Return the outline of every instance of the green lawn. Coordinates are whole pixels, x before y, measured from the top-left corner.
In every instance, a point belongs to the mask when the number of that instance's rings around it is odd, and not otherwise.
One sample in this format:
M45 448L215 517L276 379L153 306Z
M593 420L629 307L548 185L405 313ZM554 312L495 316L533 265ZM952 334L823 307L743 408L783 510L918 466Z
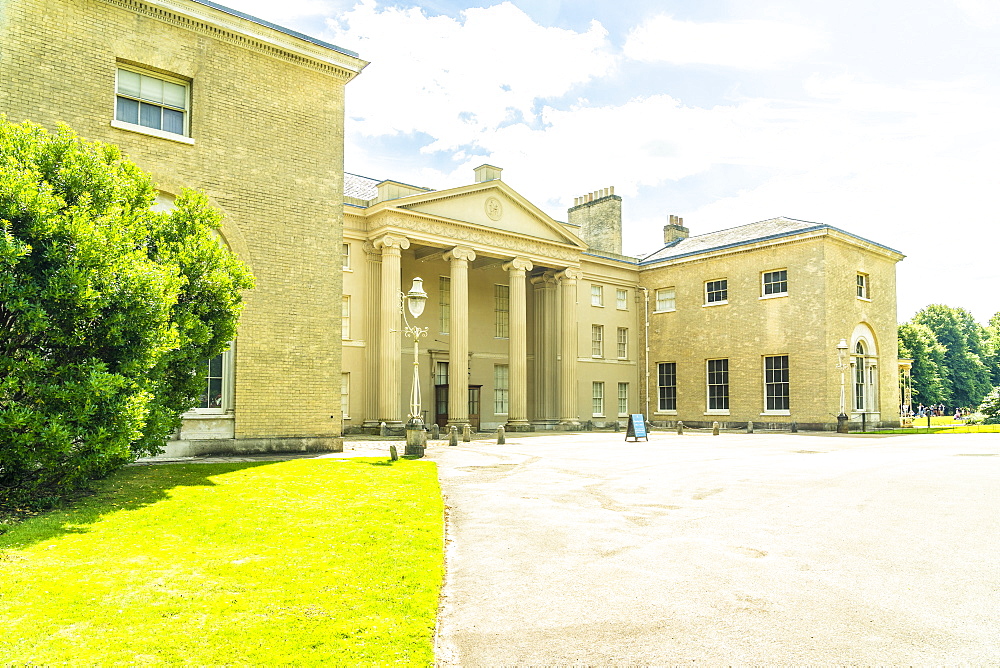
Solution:
M129 467L101 484L100 491L65 510L49 512L10 527L0 538L0 656L4 665L229 664L245 665L378 664L430 665L433 661L432 639L443 571L443 506L434 463L424 460L304 459L277 463L187 464Z

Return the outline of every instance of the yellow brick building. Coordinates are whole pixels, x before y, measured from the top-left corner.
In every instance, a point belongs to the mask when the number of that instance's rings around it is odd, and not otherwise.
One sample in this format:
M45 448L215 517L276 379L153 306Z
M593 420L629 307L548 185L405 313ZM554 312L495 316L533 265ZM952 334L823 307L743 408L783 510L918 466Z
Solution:
M29 120L50 128L65 122L83 137L115 143L156 180L164 207L185 187L203 190L225 215L224 240L255 273L258 288L248 293L236 343L207 373L202 407L191 412L168 452L176 454L228 451L340 449L340 344L335 307L341 296L341 275L328 269L340 260L342 227L344 87L367 64L352 53L208 2L193 0L6 0L0 4L0 110L12 121Z
M622 201L610 188L578 197L563 223L550 217L503 181L500 168L482 164L467 185L435 190L343 173L344 86L366 65L356 54L203 0L8 0L0 6L0 113L52 127L63 121L87 138L113 142L153 175L161 191L158 206L167 207L183 186L201 189L226 214L221 236L256 275L233 348L208 366L205 395L168 446L168 454L340 449L342 432L401 426L409 416L413 351L405 326L425 327L418 353L423 422L516 430L606 427L639 412L655 422L741 426L749 422L831 429L842 406L852 422L897 423L895 269L900 253L829 225L777 219L693 237L676 217L664 227L664 247L642 258L622 256ZM405 321L399 295L419 276L429 297L426 311L414 322Z
M601 428L639 412L656 423L736 426L833 428L842 409L851 421L874 425L899 422L896 346L895 266L902 254L829 225L780 218L695 237L672 215L664 229L664 248L638 259L621 255L622 201L610 188L577 198L564 223L550 218L502 181L500 168L482 164L470 185L437 191L348 174L345 210L343 326L344 360L342 409L347 430L373 428L383 422L397 428L409 418L413 345L403 334L407 324L429 330L419 341L419 380L423 422L491 429L577 429L588 422ZM420 277L428 295L426 311L417 321L405 323L400 297Z

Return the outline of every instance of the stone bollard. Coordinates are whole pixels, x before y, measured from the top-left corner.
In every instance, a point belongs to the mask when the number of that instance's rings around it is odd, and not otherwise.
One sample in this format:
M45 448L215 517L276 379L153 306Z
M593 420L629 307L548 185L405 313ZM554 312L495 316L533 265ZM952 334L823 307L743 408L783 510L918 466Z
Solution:
M397 461L399 458L397 449L395 445L391 445L390 448L390 456L392 461Z
M614 422L613 432L620 432L621 428L621 426L617 419Z
M462 430L462 438L463 442L471 442L471 425L465 423Z
M677 424L677 434L679 435L683 435L684 431L684 425L683 421L678 421Z
M431 438L434 440L440 440L440 428L438 424L434 423L431 428Z
M754 433L754 423L751 421L747 421L746 433Z
M505 444L505 429L503 425L498 427L497 434L497 444L500 445Z
M388 429L386 424L384 421L380 423L380 429L379 434L382 438L388 436Z
M798 431L798 427L797 422L792 422L791 425L791 432L793 433L797 433Z
M715 435L719 435L720 431L720 424L718 421L714 421L712 425L712 434Z
M449 430L449 446L458 446L458 433L457 426L452 425Z

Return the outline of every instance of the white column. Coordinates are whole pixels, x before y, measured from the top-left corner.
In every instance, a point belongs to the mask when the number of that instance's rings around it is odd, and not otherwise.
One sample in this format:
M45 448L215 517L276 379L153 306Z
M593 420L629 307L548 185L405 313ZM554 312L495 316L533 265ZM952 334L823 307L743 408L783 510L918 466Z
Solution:
M471 248L458 246L444 254L444 259L450 262L450 313L449 416L448 425L462 426L469 423L468 414L468 361L469 345L468 292L468 266L477 256Z
M378 419L385 422L389 425L398 426L402 424L401 371L401 251L409 247L409 240L402 236L386 235L375 240L372 246L381 250L382 260L379 313L380 344L379 349L378 400Z
M558 410L557 396L558 392L556 359L558 344L558 312L555 272L547 271L540 275L534 276L531 280L534 290L534 346L535 408L533 422L542 427L558 423Z
M367 289L364 314L366 347L365 363L366 379L379 379L381 345L383 337L389 334L381 332L381 284L382 258L381 253L371 242L364 242L363 247L365 258L365 282ZM380 407L378 401L378 384L371 382L360 383L356 378L354 387L363 386L363 426L371 427L379 424Z
M578 418L579 408L578 404L577 369L579 332L577 302L577 281L581 275L579 269L568 268L555 275L561 282L561 333L560 352L561 356L560 375L560 426L565 429L577 429L581 426Z
M509 306L510 321L509 332L509 409L507 429L513 431L522 431L529 428L527 406L527 329L526 306L526 275L533 267L532 263L524 258L515 258L502 266L509 274L510 295Z

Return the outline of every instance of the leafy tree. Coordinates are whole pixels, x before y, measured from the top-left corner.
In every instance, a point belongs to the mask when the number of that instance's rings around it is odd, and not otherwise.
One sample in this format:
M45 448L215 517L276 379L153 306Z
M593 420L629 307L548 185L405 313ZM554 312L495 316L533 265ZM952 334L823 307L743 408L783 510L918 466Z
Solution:
M1000 386L994 388L984 399L978 408L978 412L983 415L983 424L1000 424Z
M946 350L935 338L933 332L925 325L910 323L904 323L898 327L899 357L913 359L911 371L913 402L927 405L941 403L950 395L950 387L948 379L942 375Z
M248 270L212 237L221 219L203 195L188 191L180 195L171 214L150 211L156 192L149 177L123 156L115 146L81 140L64 126L53 134L31 123L13 124L0 115L0 507L53 501L143 454L155 453L200 392L203 361L221 352L234 334L243 291L253 286Z
M985 351L983 344L983 329L966 310L932 303L914 316L913 323L926 325L933 333L938 342L945 348L943 375L949 382L951 393L943 402L952 406L977 406L991 388L989 371L981 356Z
M991 377L991 381L994 386L1000 386L1000 312L993 315L985 329L984 354L984 360L990 372Z

